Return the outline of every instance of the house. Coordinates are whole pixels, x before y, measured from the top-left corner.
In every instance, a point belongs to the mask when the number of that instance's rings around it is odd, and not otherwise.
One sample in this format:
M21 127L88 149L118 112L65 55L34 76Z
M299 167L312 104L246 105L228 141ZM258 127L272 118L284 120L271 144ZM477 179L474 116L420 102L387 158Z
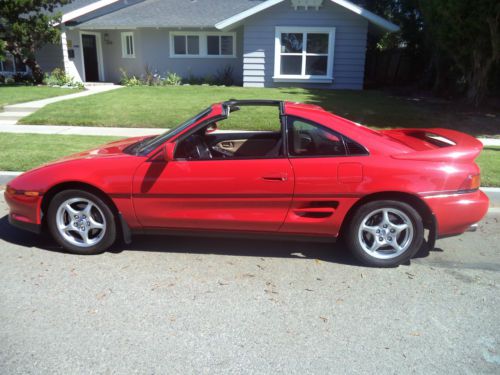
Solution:
M119 81L121 67L131 75L143 75L146 66L159 73L174 72L183 77L212 75L228 66L232 68L234 79L245 87L300 86L345 89L361 89L363 85L367 33L371 30L396 31L399 27L348 0L101 0L97 1L75 0L62 8L61 45L50 45L38 52L38 61L44 70L49 71L59 66L80 82Z

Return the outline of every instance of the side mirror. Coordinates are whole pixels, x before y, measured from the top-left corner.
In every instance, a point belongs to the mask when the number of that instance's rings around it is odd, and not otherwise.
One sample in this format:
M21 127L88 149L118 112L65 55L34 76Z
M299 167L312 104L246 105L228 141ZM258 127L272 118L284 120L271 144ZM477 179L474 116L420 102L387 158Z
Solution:
M164 147L164 158L166 162L169 162L174 160L174 155L176 144L176 143L167 142Z

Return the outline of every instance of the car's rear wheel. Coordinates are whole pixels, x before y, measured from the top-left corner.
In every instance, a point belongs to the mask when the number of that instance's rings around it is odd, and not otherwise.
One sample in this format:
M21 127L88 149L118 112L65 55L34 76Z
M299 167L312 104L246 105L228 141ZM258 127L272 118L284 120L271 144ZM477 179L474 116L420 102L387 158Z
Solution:
M98 254L108 249L114 242L116 238L116 226L113 213L108 205L99 197L86 191L78 190L66 190L55 195L50 204L47 215L48 225L50 231L55 240L64 248L70 252L78 254Z
M354 214L350 222L348 229L347 243L354 256L368 266L386 267L397 266L409 260L419 249L422 243L424 235L424 230L421 216L413 207L403 202L387 200L369 202L360 207Z

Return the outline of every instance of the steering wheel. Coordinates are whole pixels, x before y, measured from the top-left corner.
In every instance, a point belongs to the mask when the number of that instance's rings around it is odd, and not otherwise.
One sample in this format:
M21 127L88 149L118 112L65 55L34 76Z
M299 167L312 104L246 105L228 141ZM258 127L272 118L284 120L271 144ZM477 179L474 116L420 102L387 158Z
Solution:
M190 142L193 146L193 149L190 156L194 157L196 159L201 160L208 159L212 159L213 157L210 151L210 149L206 143L203 137L197 134L194 134L189 137L190 138Z

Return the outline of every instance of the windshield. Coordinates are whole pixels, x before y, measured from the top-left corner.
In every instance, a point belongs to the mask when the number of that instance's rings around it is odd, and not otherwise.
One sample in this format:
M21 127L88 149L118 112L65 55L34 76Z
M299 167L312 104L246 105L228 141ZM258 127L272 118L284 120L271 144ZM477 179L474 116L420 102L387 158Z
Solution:
M188 127L205 117L211 112L212 108L209 107L198 114L192 118L177 126L168 130L165 132L155 137L145 139L145 140L134 146L135 154L140 155L144 155L148 154L156 148L161 144L170 138L181 132Z

